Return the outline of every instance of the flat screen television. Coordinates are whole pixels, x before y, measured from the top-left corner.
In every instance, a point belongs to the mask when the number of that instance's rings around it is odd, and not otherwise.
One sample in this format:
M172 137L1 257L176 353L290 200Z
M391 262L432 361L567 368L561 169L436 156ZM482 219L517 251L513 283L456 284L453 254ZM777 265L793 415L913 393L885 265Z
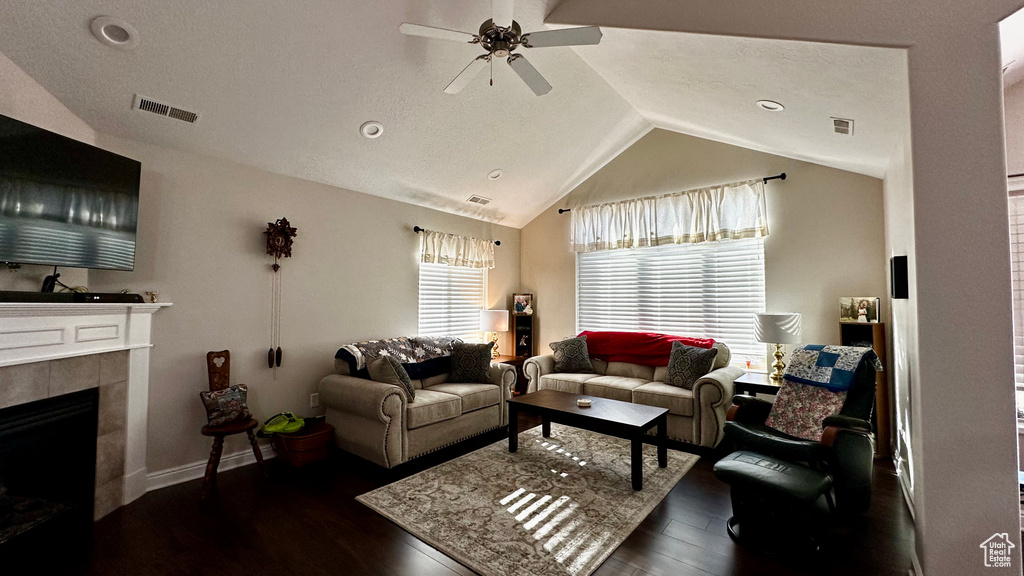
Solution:
M0 262L118 270L134 269L141 164L136 161L4 116L0 114Z

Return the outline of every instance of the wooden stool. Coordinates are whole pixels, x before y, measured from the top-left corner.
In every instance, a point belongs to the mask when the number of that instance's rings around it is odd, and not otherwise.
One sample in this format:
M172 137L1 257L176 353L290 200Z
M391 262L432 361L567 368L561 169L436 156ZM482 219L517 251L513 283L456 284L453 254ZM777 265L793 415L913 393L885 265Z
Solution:
M256 461L265 477L264 461L253 430L259 426L259 422L254 418L249 418L218 425L205 425L201 430L202 435L214 438L202 485L201 497L204 501L211 486L216 485L216 475L222 452L224 437L245 432L248 436ZM230 352L225 350L207 353L207 359L209 379L209 387L211 391L218 391L230 387Z

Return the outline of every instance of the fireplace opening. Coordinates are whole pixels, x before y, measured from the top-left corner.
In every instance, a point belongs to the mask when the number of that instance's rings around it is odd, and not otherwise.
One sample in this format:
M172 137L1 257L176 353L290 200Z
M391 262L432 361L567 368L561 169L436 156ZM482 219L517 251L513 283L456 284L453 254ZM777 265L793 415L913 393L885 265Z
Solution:
M98 389L94 388L0 410L0 565L3 571L30 563L37 566L72 560L76 552L85 553L91 540L95 486L96 446L98 411Z

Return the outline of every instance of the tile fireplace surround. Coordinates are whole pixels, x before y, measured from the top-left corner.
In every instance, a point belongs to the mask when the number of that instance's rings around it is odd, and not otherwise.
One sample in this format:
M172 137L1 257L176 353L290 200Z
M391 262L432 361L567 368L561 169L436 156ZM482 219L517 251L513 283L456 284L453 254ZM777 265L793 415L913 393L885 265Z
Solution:
M97 445L95 515L97 519L143 495L146 490L146 450L151 322L154 312L171 304L140 304L0 303L0 409L90 388L99 388L99 413Z

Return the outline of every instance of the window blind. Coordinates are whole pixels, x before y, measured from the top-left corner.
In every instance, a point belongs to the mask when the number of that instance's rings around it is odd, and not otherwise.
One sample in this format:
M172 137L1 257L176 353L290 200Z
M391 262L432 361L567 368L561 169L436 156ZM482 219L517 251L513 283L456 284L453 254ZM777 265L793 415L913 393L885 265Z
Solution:
M764 242L761 238L582 253L577 253L577 330L595 330L638 331L713 338L729 346L735 365L745 365L749 359L752 367L763 365L766 347L754 339L753 314L765 311Z
M483 341L482 334L479 328L479 313L484 308L485 282L485 269L460 267L429 263L420 263L419 280L418 334L425 336L453 336L468 341L479 342Z
M1011 271L1013 311L1014 341L1014 357L1016 400L1018 418L1024 418L1024 196L1011 196L1008 203L1010 239Z

